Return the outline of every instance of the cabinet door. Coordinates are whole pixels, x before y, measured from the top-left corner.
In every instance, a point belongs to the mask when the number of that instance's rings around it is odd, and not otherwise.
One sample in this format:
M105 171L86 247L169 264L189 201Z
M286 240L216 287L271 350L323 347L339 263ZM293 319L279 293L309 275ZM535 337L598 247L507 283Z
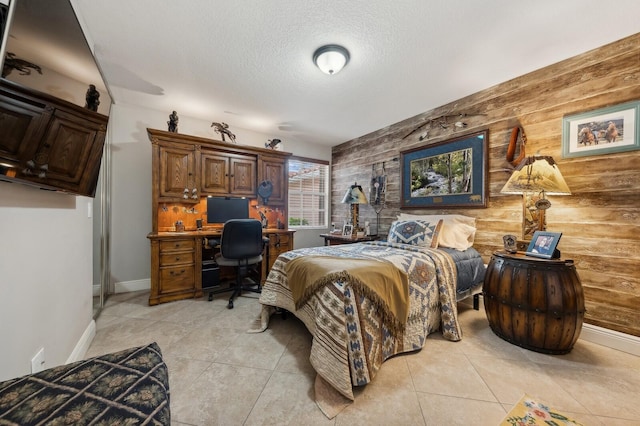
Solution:
M267 205L285 205L287 198L288 176L287 163L286 159L279 158L263 157L261 161L261 181L267 180L271 181L273 188L272 194L269 198Z
M23 173L41 177L43 183L59 188L81 193L92 192L90 188L95 188L101 160L106 130L102 123L88 121L72 113L56 109L53 113L45 136L31 157L26 161Z
M231 195L256 197L257 188L257 163L256 158L247 156L231 155L230 158L230 186L229 191Z
M51 114L51 108L45 108L43 104L38 104L25 99L2 96L0 100L0 136L0 159L18 168L22 160L33 155L33 152L42 138Z
M159 149L160 158L159 181L159 196L161 201L199 202L198 186L196 185L195 154L195 147L187 148L160 146Z
M201 156L201 173L200 182L202 195L227 195L229 192L229 158L223 155L202 151Z
M216 153L203 150L201 154L201 173L200 182L202 195L235 196L246 196L255 197L257 186L256 180L257 163L255 157L234 154L220 153Z

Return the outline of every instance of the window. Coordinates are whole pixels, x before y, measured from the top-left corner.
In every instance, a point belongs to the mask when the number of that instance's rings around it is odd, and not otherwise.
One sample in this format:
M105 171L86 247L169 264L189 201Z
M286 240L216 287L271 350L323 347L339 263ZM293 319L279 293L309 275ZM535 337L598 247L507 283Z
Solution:
M310 159L298 157L291 157L288 162L288 177L289 181L288 192L288 203L289 227L304 228L326 228L328 220L328 185L329 165L327 161Z

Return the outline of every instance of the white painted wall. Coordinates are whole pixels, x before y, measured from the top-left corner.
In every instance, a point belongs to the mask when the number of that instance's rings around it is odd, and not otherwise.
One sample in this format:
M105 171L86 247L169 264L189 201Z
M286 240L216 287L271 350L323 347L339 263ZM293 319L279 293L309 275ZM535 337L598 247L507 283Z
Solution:
M0 182L0 233L2 237L0 255L0 381L31 373L31 359L41 347L45 348L46 368L65 363L92 321L91 283L92 279L92 219L88 218L87 206L93 199L46 191L14 183Z

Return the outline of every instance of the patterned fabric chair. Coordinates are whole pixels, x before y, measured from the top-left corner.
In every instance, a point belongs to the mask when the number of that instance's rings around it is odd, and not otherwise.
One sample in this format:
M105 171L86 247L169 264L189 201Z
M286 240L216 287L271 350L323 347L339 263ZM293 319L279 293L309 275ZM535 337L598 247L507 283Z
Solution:
M32 425L49 424L93 424L98 425L131 424L171 425L168 370L158 346L155 342L145 346L133 348L56 367L0 383L0 424Z

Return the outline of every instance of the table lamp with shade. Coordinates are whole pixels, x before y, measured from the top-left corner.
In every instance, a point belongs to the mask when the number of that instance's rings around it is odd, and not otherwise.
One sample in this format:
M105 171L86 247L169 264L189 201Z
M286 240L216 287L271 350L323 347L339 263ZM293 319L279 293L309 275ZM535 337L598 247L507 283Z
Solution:
M363 191L361 186L356 182L347 190L342 200L342 203L350 204L351 216L351 224L353 225L352 236L356 236L359 228L358 219L359 221L359 205L368 203L367 199Z
M518 165L501 191L504 194L521 194L523 198L523 211L522 236L524 240L530 240L536 231L546 231L545 211L552 205L544 196L549 195L570 195L571 193L554 159L548 156L527 157Z

